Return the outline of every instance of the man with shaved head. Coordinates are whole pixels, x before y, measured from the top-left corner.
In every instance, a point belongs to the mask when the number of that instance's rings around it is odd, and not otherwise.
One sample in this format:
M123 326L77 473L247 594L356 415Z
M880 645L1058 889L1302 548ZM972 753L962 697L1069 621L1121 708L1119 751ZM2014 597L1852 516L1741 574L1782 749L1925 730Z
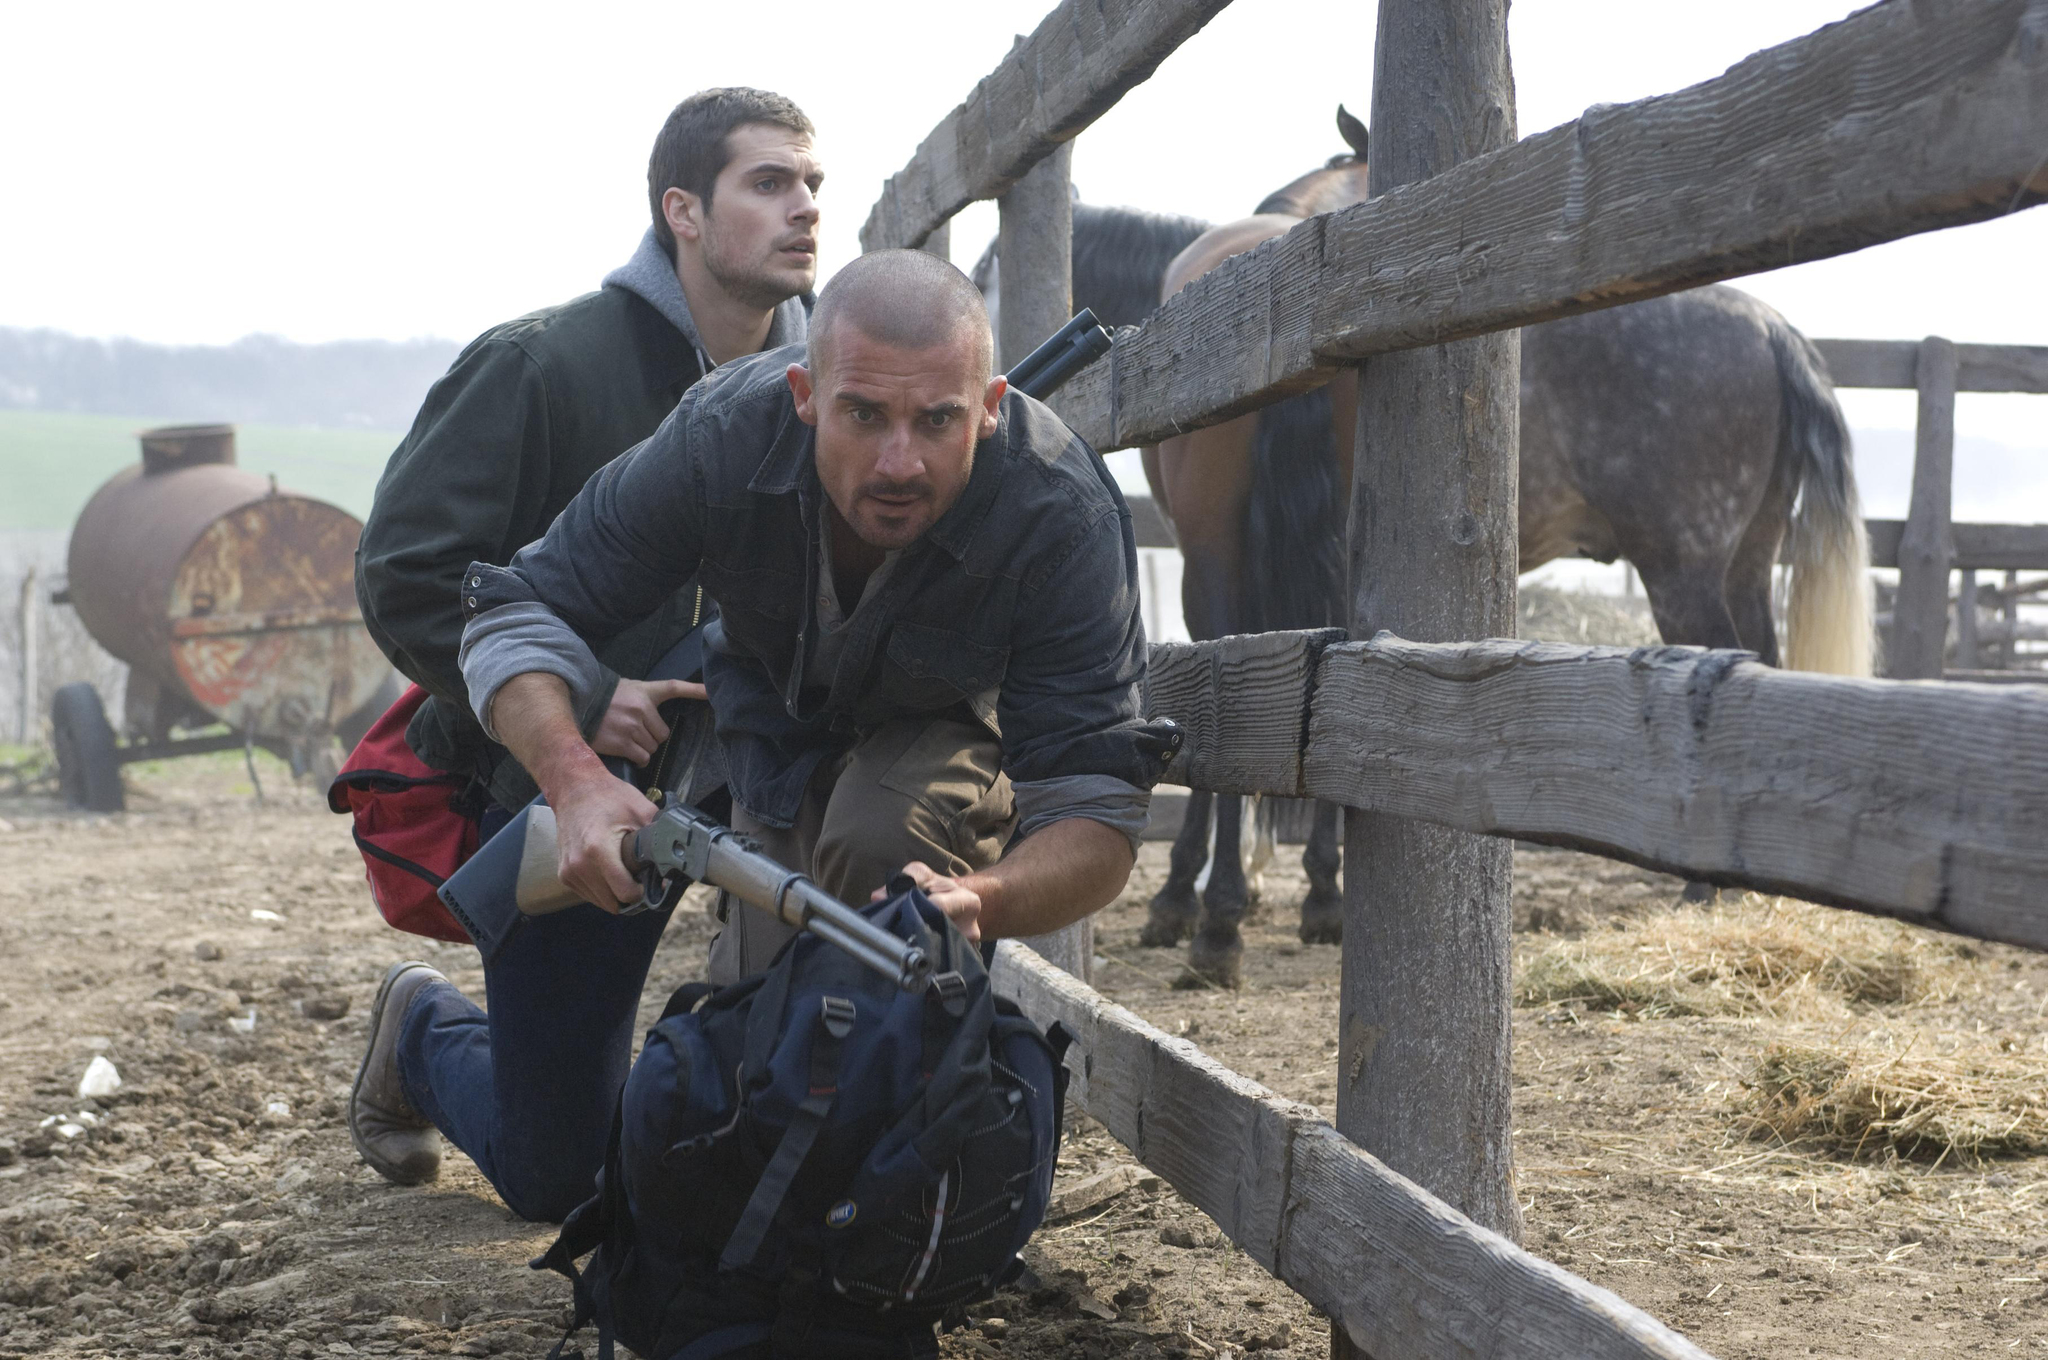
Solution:
M556 813L563 880L605 911L640 895L619 857L622 835L651 821L654 805L605 769L574 717L595 676L590 649L631 626L695 572L721 609L707 634L705 682L731 778L736 823L841 899L866 902L897 871L907 871L970 938L1046 934L1101 908L1126 882L1152 787L1181 739L1173 724L1145 722L1139 706L1146 659L1129 511L1099 456L1045 407L992 375L992 338L979 294L953 266L920 251L880 251L851 262L819 294L807 343L734 361L694 388L653 436L595 476L542 538L502 568L474 565L468 577L463 665L474 712L538 780ZM762 912L731 912L712 952L712 979L727 982L765 967L788 931Z

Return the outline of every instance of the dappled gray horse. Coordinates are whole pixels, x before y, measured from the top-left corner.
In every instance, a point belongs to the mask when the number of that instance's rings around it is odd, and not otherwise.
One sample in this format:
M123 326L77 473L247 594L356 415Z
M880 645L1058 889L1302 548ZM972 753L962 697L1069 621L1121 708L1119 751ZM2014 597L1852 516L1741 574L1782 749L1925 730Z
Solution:
M1669 643L1754 650L1771 665L1781 660L1771 607L1772 568L1783 550L1791 565L1786 659L1793 668L1870 674L1868 558L1845 425L1818 352L1775 311L1742 292L1718 285L1530 327L1522 332L1519 540L1523 571L1564 556L1630 561L1641 576L1661 637ZM1344 623L1343 536L1351 485L1356 380L1346 375L1317 390L1144 451L1147 478L1184 554L1183 609L1193 638ZM1142 322L1129 303L1147 278L1164 298L1229 256L1364 196L1365 128L1340 111L1340 127L1353 150L1268 197L1256 215L1171 244L1190 221L1121 209L1075 208L1075 302L1116 323ZM1249 895L1241 857L1241 799L1193 792L1166 883L1152 901L1144 942L1165 947L1194 932L1190 968L1215 982L1238 982L1241 920ZM1338 809L1318 803L1303 861L1311 886L1302 908L1301 939L1329 943L1341 937ZM1214 808L1214 864L1198 904L1195 886L1209 851ZM975 274L989 292L996 264L992 242ZM1113 294L1101 274L1113 256L1119 277Z

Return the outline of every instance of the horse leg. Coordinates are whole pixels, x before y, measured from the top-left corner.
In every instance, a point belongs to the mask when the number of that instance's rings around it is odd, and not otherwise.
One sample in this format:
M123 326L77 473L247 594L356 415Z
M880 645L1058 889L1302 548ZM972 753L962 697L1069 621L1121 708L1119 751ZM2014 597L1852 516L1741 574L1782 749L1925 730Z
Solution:
M1725 561L1691 562L1662 557L1629 554L1641 578L1661 638L1666 644L1739 650L1743 644L1723 593L1728 567Z
M1766 665L1779 666L1781 661L1771 605L1771 570L1767 559L1757 571L1740 560L1731 568L1726 587L1726 602L1742 647L1755 652Z
M1262 917L1264 873L1276 857L1278 844L1276 804L1270 799L1254 796L1246 799L1242 819L1249 841L1243 856L1243 865L1246 878L1246 921L1257 921Z
M1302 906L1299 936L1304 943L1341 943L1343 925L1342 900L1337 878L1341 859L1341 825L1339 804L1319 799L1316 803L1310 837L1303 854L1303 864L1310 886Z
M1205 790L1190 790L1184 821L1171 850L1168 879L1148 904L1148 918L1139 938L1142 945L1150 947L1174 947L1193 930L1199 908L1194 885L1208 857L1208 841L1213 795Z
M1634 559L1662 639L1669 644L1735 649L1743 645L1723 592L1728 569L1720 564L1680 563L1665 559ZM1687 881L1683 895L1684 901L1696 903L1711 901L1719 894L1716 886L1700 881ZM1768 624L1768 601L1766 597L1764 618Z
M1245 631L1246 613L1243 597L1243 506L1251 470L1252 417L1241 419L1161 443L1157 460L1160 489L1170 498L1183 555L1183 607L1191 637L1201 642ZM1212 980L1235 986L1242 947L1238 929L1247 901L1240 851L1241 800L1233 795L1214 798L1216 836L1191 956L1193 968ZM1180 844L1200 844L1184 835Z
M1757 653L1765 665L1782 665L1771 605L1773 571L1790 525L1800 480L1797 459L1781 456L1758 508L1736 546L1725 578L1724 595L1742 646Z
M1243 950L1240 927L1248 902L1240 842L1244 799L1236 795L1216 795L1215 802L1216 832L1208 884L1203 894L1202 910L1190 951L1189 970L1194 977L1183 979L1175 985L1198 986L1203 982L1233 988L1241 986L1241 958Z

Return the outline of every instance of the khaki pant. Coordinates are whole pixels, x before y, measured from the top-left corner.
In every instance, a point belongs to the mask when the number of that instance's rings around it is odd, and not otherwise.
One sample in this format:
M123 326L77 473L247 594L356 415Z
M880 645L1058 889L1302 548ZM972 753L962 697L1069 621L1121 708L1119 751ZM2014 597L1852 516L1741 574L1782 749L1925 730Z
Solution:
M770 856L811 876L825 891L858 908L908 862L921 861L941 873L956 875L986 869L1000 857L1016 824L1011 785L1000 769L1000 744L985 726L953 716L906 718L882 725L842 756L822 763L808 786L794 828L768 828L735 807L734 827L756 839ZM764 911L721 896L725 926L710 948L709 980L722 986L764 969L794 931Z

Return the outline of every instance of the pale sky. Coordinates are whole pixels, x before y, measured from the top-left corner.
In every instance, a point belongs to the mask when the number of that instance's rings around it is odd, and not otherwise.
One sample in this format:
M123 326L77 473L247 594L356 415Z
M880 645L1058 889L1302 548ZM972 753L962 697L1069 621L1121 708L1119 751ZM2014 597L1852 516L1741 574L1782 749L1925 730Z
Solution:
M683 93L716 83L769 85L794 97L817 122L827 175L822 256L826 272L857 251L857 231L887 174L1047 8L1050 0L549 4L366 0L349 6L189 3L9 4L0 20L0 324L213 344L262 330L304 340L432 335L466 339L493 323L586 290L629 254L645 224L644 160L663 115ZM1341 148L1331 120L1338 101L1369 111L1373 5L1360 0L1238 0L1078 141L1073 175L1085 198L1226 219L1244 214L1271 189ZM1812 335L2048 343L2048 213L2034 212L1741 281ZM1710 78L1744 55L1846 15L1846 0L1520 0L1511 28L1523 134L1570 120L1589 104L1624 102ZM2048 396L1964 399L1961 432L2040 446ZM1910 426L1911 395L1846 394L1856 425ZM956 258L970 263L994 228L994 208L981 205L955 221Z

